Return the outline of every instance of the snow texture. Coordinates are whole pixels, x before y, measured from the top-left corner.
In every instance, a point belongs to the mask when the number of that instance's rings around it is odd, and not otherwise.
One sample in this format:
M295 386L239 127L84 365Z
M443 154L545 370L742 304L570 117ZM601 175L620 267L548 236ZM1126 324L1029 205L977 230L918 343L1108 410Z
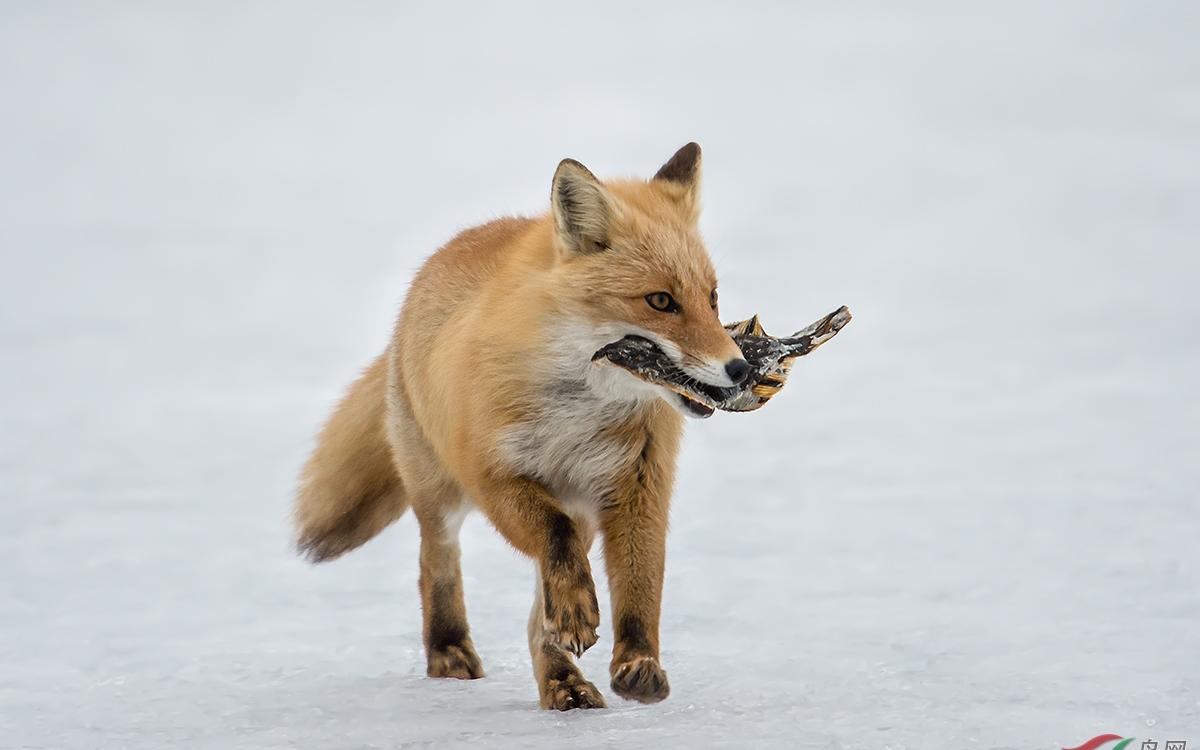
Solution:
M1059 748L1104 732L1200 743L1200 344L1200 6L1190 2L487 4L4 3L0 24L0 748L642 747ZM410 516L346 559L313 568L292 554L288 517L292 484L315 431L344 386L383 346L413 270L456 230L504 213L542 211L557 160L571 155L602 175L648 174L688 139L705 147L705 233L719 269L726 319L761 313L769 331L789 330L845 303L856 318L838 338L798 364L787 389L764 410L690 425L674 505L662 634L673 695L654 707L621 702L606 689L610 622L582 664L615 704L608 712L538 712L524 639L532 569L476 515L464 527L464 568L472 628L489 676L473 683L425 679L416 590L416 525Z

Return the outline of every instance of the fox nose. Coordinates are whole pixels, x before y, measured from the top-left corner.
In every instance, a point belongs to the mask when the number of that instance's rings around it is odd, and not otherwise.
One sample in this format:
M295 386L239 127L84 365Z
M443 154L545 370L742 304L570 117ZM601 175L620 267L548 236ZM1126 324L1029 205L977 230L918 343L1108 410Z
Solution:
M747 361L738 357L726 363L725 370L730 379L736 384L741 384L749 375L751 371L751 367Z

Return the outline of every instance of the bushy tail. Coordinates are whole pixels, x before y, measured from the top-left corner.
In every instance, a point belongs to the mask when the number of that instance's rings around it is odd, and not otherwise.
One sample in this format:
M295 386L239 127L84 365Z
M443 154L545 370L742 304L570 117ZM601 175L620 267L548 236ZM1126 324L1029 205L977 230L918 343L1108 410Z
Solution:
M313 563L335 558L365 543L402 515L408 505L400 479L395 469L385 429L387 374L387 353L376 360L352 386L320 433L316 447L303 469L295 509L299 551Z

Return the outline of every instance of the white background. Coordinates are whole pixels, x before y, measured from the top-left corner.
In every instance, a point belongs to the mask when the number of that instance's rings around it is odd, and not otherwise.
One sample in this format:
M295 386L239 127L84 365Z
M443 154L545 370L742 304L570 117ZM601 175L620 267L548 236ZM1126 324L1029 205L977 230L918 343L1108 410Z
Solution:
M689 746L859 748L1059 748L1104 732L1200 743L1200 402L1200 58L1198 5L1189 2L642 4L79 4L8 3L0 18L0 746L49 748L513 746ZM343 388L384 345L409 279L424 257L460 229L502 214L543 211L557 160L571 155L602 175L648 175L686 140L705 147L705 232L720 273L725 317L762 313L769 330L783 333L847 303L857 317L832 343L798 365L788 389L764 410L690 425L675 498L662 635L673 695L655 707L625 703L607 691L608 625L583 664L615 704L609 712L539 713L524 641L532 569L476 516L463 532L468 610L488 677L473 684L425 679L416 588L416 525L410 516L347 559L313 568L292 555L288 515L294 479L316 429Z

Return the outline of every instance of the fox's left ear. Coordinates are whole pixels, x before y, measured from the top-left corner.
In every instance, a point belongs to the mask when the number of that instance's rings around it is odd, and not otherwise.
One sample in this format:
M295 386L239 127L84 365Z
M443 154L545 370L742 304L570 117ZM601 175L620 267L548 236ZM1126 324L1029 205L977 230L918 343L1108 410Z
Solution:
M563 245L569 250L582 253L596 252L607 249L610 224L618 212L618 206L609 192L585 166L572 159L564 159L559 165L554 175L551 195L552 211L558 236Z
M701 148L696 142L690 142L678 150L655 174L654 180L666 182L671 185L679 200L681 200L693 219L698 218L699 208L699 193L701 162Z

